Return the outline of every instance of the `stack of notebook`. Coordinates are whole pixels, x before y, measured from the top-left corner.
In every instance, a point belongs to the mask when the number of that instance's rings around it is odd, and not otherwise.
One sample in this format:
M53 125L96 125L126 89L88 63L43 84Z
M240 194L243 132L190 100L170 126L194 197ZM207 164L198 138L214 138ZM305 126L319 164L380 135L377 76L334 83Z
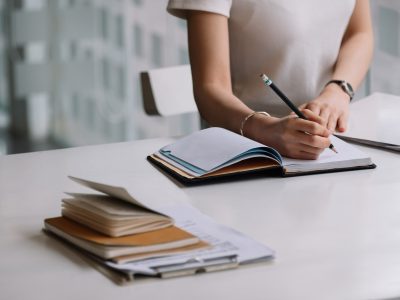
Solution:
M69 194L68 198L62 200L62 216L44 220L45 230L95 257L99 260L110 261L119 264L157 257L182 253L207 248L208 244L202 241L197 237L175 226L173 221L170 217L163 215L143 206L138 201L127 201L126 197L119 198L104 194Z
M75 181L96 191L98 194L71 194L62 201L62 216L44 220L44 231L67 246L89 264L118 284L124 284L145 277L166 278L218 271L236 268L241 264L253 263L271 259L275 253L270 248L237 231L216 222L189 205L178 201L171 205L158 205L149 200L137 199L133 192L123 187L70 177Z

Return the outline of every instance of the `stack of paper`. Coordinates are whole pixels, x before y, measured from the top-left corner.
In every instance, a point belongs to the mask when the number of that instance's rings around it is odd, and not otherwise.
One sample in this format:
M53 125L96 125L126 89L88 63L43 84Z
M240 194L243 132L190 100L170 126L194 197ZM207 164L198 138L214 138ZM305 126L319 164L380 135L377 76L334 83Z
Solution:
M273 251L261 244L232 229L218 224L189 205L182 204L163 207L156 210L149 207L135 199L123 188L80 179L72 178L73 180L107 195L82 194L68 194L73 197L63 200L63 216L45 220L45 231L75 249L87 262L119 284L131 281L138 276L165 277L179 276L234 268L241 263L252 262L272 257Z

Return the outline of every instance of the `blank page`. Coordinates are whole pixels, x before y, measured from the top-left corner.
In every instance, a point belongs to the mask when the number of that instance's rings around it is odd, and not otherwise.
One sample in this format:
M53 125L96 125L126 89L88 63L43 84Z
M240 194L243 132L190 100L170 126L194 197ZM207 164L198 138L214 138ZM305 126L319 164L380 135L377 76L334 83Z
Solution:
M245 152L255 148L266 148L275 152L277 152L262 144L224 129L216 127L213 127L196 132L162 148L159 152L165 155L171 155L195 166L207 172L227 162L233 158ZM275 155L279 157L279 153Z
M335 147L337 149L338 153L333 152L332 150L328 148L323 151L320 156L317 160L303 160L287 158L283 157L283 165L288 172L295 172L321 170L341 168L360 166L363 166L372 164L370 157L355 146L347 143L338 138L334 136L330 136L331 142Z

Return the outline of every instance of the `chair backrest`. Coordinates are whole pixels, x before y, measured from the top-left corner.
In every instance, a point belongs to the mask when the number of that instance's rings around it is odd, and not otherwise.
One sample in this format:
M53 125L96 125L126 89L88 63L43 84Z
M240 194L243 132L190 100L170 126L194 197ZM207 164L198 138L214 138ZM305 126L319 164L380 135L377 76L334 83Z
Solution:
M152 115L169 116L196 112L198 111L193 94L191 70L189 64L180 66L156 69L146 71L140 73L144 107L147 114Z

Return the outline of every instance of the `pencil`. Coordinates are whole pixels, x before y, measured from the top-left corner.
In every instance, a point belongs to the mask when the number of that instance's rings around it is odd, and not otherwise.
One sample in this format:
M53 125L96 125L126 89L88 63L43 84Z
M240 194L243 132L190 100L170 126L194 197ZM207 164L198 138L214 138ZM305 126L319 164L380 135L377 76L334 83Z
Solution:
M260 76L266 86L268 86L281 98L296 115L300 118L307 120L307 119L304 115L289 99L272 81L272 80L265 75L266 74L261 74ZM336 153L339 153L331 143L328 148L330 149Z

